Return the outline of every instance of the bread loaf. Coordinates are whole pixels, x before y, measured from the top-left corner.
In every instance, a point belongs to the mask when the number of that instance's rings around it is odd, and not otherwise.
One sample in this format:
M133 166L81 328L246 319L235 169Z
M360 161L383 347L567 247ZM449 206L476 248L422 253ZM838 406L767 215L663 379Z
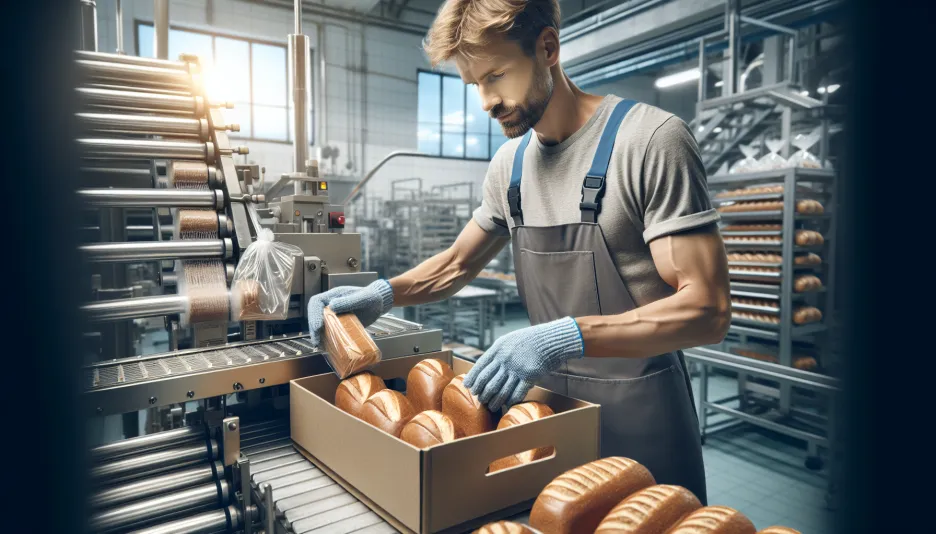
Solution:
M553 410L545 404L537 402L528 402L512 406L497 425L497 430L503 429L528 423L554 414ZM507 457L496 460L489 465L489 473L528 463L551 456L554 452L554 447L545 447L526 451Z
M802 306L795 309L793 315L793 321L797 324L806 324L821 321L822 317L821 311L814 307L808 306Z
M825 211L823 205L818 201L811 199L805 199L796 202L796 212L804 214L821 214Z
M455 377L443 390L442 405L442 411L445 415L449 416L465 437L471 436L494 430L492 413L464 386L464 374Z
M745 516L736 510L725 506L709 506L697 510L689 514L676 524L667 534L755 534L756 529L753 523Z
M766 211L781 210L783 207L783 201L752 201L750 202L741 202L719 207L718 211L731 213L736 212L761 211Z
M720 231L727 232L743 232L766 231L778 231L782 229L782 225L778 224L733 224L722 227Z
M644 466L630 459L621 457L610 457L597 460L568 471L560 475L547 485L537 498L530 513L530 524L540 530L554 534L573 534L581 532L593 532L614 506L631 494L655 484L654 478Z
M699 500L688 490L680 486L666 485L655 485L634 493L614 507L598 526L595 534L655 534L665 532L687 515L701 507Z
M344 380L340 382L336 391L335 402L336 407L356 417L361 418L364 402L376 392L386 389L386 385L382 379L372 373L365 371Z
M453 441L462 437L450 418L439 411L433 410L420 412L408 422L401 431L400 438L418 448L426 448Z
M778 357L771 354L767 354L745 349L736 349L731 350L736 354L758 360L774 363L780 363ZM818 364L815 358L811 356L801 355L793 355L792 367L802 370L813 370L817 368Z
M403 427L417 414L404 395L394 390L385 389L371 395L365 402L362 411L362 419L373 426L396 437L400 437Z
M802 246L816 246L824 244L824 237L818 232L811 230L796 230L795 239L796 244Z
M801 534L800 532L794 529L788 527L778 526L771 526L757 532L756 534Z
M442 411L442 396L444 389L454 377L454 373L449 365L437 359L426 359L415 365L408 374L406 385L406 395L417 412L422 412L428 410Z
M801 275L796 277L794 281L794 292L803 292L814 291L822 287L822 283L820 279L814 275L809 274L805 275Z
M327 306L324 310L324 336L328 362L339 378L344 379L356 373L367 369L380 361L381 355L380 351L355 314L351 313L337 315Z
M820 256L814 253L808 253L804 254L797 254L794 258L794 264L799 265L816 265L821 264L822 261Z
M501 521L494 523L490 523L477 530L475 530L473 534L540 534L539 532L528 526L518 523L507 521Z

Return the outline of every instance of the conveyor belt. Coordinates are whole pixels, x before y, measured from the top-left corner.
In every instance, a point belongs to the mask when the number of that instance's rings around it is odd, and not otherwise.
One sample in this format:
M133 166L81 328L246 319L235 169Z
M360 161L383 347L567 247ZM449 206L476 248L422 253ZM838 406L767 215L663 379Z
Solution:
M272 493L276 520L286 532L296 534L327 532L331 534L362 533L379 534L398 531L295 450L289 437L289 428L277 424L268 425L260 431L254 431L259 425L248 425L243 427L243 432L266 444L242 448L242 452L250 461L251 485L258 496L263 494L265 485L269 483Z

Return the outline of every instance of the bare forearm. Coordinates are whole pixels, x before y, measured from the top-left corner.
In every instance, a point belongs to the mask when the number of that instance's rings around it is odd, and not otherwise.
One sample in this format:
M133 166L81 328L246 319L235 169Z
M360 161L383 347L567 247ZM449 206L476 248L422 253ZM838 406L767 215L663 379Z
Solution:
M450 248L418 265L412 269L390 280L394 295L394 304L398 306L418 305L443 300L455 294L472 280L503 247L509 239L488 234L472 220L468 224Z
M467 264L457 261L455 251L450 248L420 264L408 271L390 280L394 295L394 305L405 306L429 303L445 299L455 294L466 285L477 275L477 271L472 273Z
M619 357L636 358L649 357L680 349L719 342L724 336L730 321L730 304L726 296L694 293L692 289L688 288L668 297L619 315L581 317L576 319L582 333L586 357Z

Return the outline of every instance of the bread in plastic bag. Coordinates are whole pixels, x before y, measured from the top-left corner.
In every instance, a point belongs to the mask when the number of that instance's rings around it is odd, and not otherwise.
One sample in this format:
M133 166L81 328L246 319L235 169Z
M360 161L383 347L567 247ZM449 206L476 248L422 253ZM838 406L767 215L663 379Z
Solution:
M343 379L367 369L380 362L382 357L381 352L360 321L354 313L336 314L326 306L323 311L324 327L324 340L326 352L325 357L326 361L339 378Z
M818 157L812 154L809 149L813 146L820 140L821 135L818 131L814 131L808 134L797 134L790 143L800 150L792 156L789 161L790 166L796 167L820 169L823 167Z
M784 142L780 139L769 139L764 142L768 149L768 153L759 160L757 170L762 171L787 168L788 164L787 160L778 154L783 147Z
M751 172L755 172L758 168L759 163L756 157L758 151L759 151L757 147L753 145L739 145L739 148L745 156L744 158L735 162L728 171L729 174L735 174Z
M256 240L248 246L242 255L235 271L231 287L231 314L233 320L286 320L296 262L296 257L303 254L301 249L293 245L274 241L274 233L268 229L261 229Z

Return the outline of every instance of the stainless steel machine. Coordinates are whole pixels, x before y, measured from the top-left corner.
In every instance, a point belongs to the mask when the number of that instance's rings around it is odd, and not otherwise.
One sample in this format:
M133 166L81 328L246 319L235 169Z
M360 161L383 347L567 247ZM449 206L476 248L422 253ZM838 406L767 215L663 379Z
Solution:
M331 532L394 531L291 447L288 420L288 381L329 370L321 349L307 341L306 304L311 296L339 285L366 285L378 276L361 270L361 235L344 232L344 209L330 201L327 181L320 178L306 138L309 90L309 40L301 31L301 3L296 1L296 32L288 37L295 168L266 191L261 189L259 165L236 165L234 156L247 153L227 136L239 126L225 122L223 109L231 105L209 99L202 88L198 57L167 59L168 1L156 0L155 24L158 59L95 52L93 34L82 39L88 49L76 52L75 60L81 72L80 99L82 182L76 195L84 209L82 254L95 267L83 311L87 321L86 344L78 349L83 357L84 416L90 429L118 423L120 438L91 443L90 531L98 532L197 533L206 532L310 532L327 525ZM276 240L299 247L286 319L239 321L231 315L230 284L241 257L263 228L273 230ZM368 328L386 358L441 350L441 332L387 315ZM165 339L165 350L149 351L155 339Z

